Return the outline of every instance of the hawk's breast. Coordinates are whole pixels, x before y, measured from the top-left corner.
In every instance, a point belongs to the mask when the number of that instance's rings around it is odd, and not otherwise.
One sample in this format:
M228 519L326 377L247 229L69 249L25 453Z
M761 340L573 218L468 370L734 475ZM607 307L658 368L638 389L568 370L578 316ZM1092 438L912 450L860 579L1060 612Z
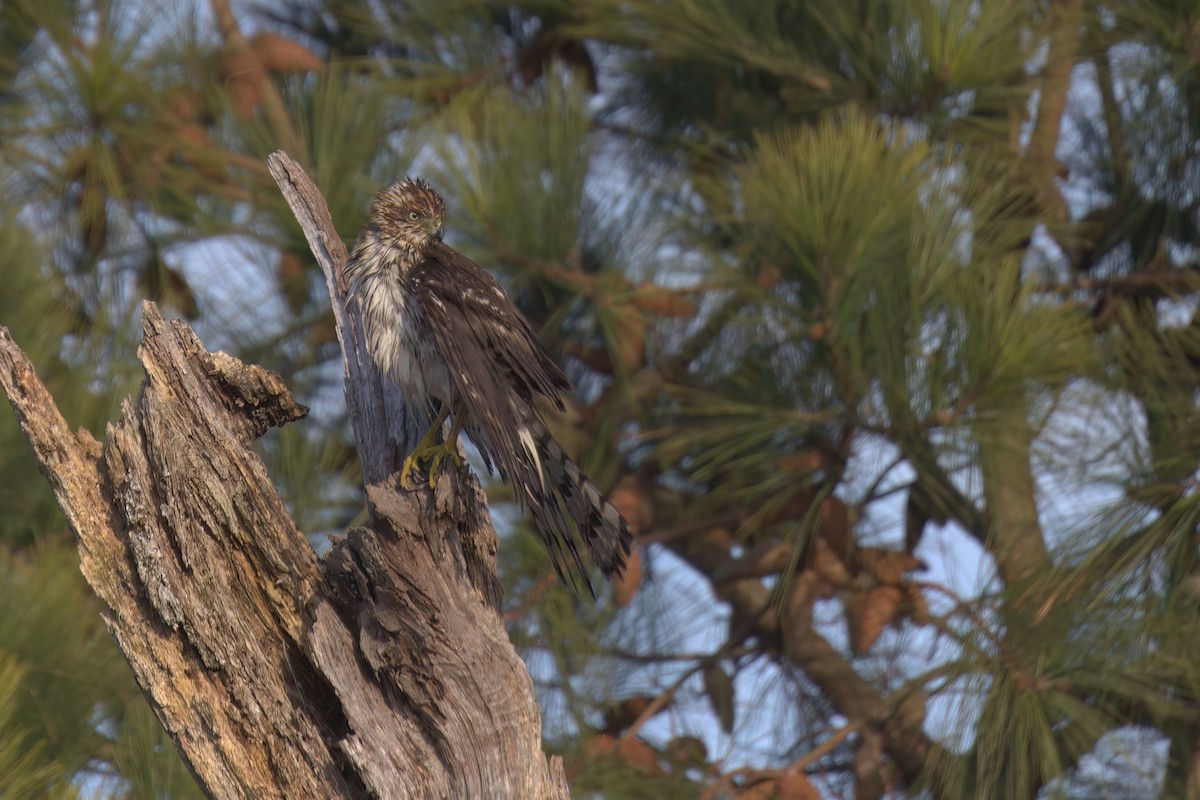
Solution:
M451 401L451 384L446 364L438 352L414 294L407 290L402 280L393 275L383 275L363 287L362 303L369 349L381 370L398 383L408 404L431 411L435 401L446 404Z

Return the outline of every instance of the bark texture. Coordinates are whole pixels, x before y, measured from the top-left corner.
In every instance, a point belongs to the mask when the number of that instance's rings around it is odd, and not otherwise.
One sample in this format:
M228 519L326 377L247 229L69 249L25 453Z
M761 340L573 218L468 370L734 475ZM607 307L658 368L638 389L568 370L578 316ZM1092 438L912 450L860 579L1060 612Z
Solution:
M121 421L109 426L103 445L85 431L71 432L24 353L0 327L0 382L78 540L83 574L105 604L105 621L162 722L209 796L223 798L568 797L560 761L543 755L533 685L502 624L494 565L496 539L477 483L467 471L438 483L438 490L399 491L387 475L414 428L394 394L385 390L361 348L353 316L338 289L346 251L330 225L324 202L296 164L277 153L271 165L328 275L347 358L347 398L360 446L374 526L347 532L321 560L294 524L251 443L269 429L305 415L277 374L206 349L185 324L166 321L152 303L143 306L144 339L138 353L148 376L139 397L125 400Z

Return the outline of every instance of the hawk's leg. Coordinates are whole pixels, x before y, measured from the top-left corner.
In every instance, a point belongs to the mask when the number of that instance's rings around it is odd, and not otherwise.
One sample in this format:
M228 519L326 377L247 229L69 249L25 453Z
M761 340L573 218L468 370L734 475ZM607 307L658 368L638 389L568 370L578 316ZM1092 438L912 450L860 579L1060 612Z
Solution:
M449 406L443 406L438 416L410 454L405 459L402 467L400 479L402 487L409 488L413 469L423 464L428 465L428 484L431 489L436 488L438 471L443 461L449 457L458 467L463 464L462 458L457 449L457 443L460 427L461 414L455 413L452 418L451 431L444 441L437 443L438 436L450 412Z

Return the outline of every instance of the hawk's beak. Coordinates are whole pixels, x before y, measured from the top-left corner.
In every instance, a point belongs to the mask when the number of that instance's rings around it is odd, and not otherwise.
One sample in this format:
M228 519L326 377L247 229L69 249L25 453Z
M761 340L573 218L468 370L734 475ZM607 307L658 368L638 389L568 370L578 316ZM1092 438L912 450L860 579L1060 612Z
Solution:
M443 240L444 232L444 227L440 225L436 229L434 233L435 238L440 242Z
M440 219L435 221L437 222L431 221L429 225L429 229L430 235L440 242L443 241L444 229Z

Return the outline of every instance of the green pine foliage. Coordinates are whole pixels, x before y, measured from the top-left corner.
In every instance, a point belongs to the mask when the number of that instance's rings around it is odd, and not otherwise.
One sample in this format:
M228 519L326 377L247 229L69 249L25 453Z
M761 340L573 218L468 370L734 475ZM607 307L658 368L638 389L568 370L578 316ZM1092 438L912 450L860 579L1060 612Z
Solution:
M0 320L34 359L71 423L99 433L138 383L136 309L145 296L192 320L205 341L281 372L313 415L261 443L283 497L315 542L361 515L360 477L341 403L338 357L322 279L261 161L288 145L326 194L338 230L350 242L377 186L411 173L425 176L448 196L447 240L496 272L573 379L578 393L567 415L550 423L563 446L620 502L642 534L638 576L585 602L551 580L544 550L503 487L491 485L512 636L527 656L542 697L549 747L564 754L579 796L650 797L884 796L985 797L1181 796L1196 783L1194 706L1200 686L1193 641L1199 605L1196 490L1200 328L1197 324L1197 9L1193 3L702 0L289 0L234 10L251 49L270 61L272 36L292 41L320 70L279 58L252 91L203 4L0 0L0 178L9 203L0 223ZM6 798L98 789L118 797L193 797L196 789L132 686L69 557L69 536L11 418L0 420L0 774ZM1093 764L1115 741L1134 748L1147 773ZM733 710L700 677L730 674ZM910 559L890 569L881 550Z
M179 759L169 738L145 702L140 697L131 703L122 721L120 737L114 742L112 762L121 777L128 784L113 794L127 800L158 800L162 798L185 800L202 800L205 796L199 789L187 768Z
M439 115L433 143L444 174L434 171L439 183L462 205L454 209L462 227L499 254L511 253L513 272L534 277L539 260L561 265L561 256L579 248L578 236L587 211L584 184L589 172L591 149L587 136L590 126L583 89L575 81L550 82L521 98L514 98L508 88L491 85L459 93Z
M25 671L17 658L6 656L0 658L0 744L0 795L20 800L44 797L48 786L62 779L64 771L61 765L48 755L42 743L26 729L20 725L21 715L17 709L21 696L27 694L28 688L24 684Z

